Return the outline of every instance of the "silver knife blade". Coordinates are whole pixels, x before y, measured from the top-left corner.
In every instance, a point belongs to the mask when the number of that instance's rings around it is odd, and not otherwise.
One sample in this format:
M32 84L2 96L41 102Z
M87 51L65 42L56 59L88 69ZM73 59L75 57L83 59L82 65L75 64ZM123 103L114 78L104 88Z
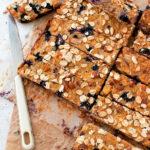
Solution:
M8 24L9 32L9 36L10 44L12 59L12 70L15 77L17 74L17 70L19 66L23 61L23 54L22 47L19 35L17 26L15 21L10 15L9 17Z

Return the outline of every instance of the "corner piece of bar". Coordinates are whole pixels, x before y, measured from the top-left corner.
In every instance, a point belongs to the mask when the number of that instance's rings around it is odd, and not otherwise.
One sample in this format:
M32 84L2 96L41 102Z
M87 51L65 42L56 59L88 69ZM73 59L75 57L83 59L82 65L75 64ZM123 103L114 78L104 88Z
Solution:
M130 24L132 23L133 24L137 21L139 14L139 6L135 3L133 1L127 0L88 0L93 4L94 4L98 6L98 5L102 8L106 10L108 12L114 15L117 19Z
M133 50L135 49L125 48L127 47L123 48L122 52L119 56L116 62L116 66L119 71L128 75L136 79L141 81L141 82L145 84L150 85L150 59L149 59L146 57L141 55L135 51Z
M137 148L135 147L131 144L127 142L119 137L116 137L110 133L99 127L91 123L87 124L85 124L82 129L74 144L73 149L74 150L99 150L104 149L108 150L123 149L132 149L136 148L136 150L140 150L140 148Z
M125 135L130 138L133 139L138 142L142 142L143 145L150 147L150 118L143 116L139 113L129 109L126 107L119 104L114 101L113 100L109 94L107 97L105 97L99 96L94 106L92 107L91 112L93 117L102 122L105 123L115 129L121 131Z
M127 107L136 111L140 113L149 117L150 117L150 86L147 86L132 79L122 74L120 74L114 71L111 71L109 76L103 89L101 93L102 97L103 96L111 95L114 99L116 101Z
M54 10L54 9L58 8L61 4L61 0L42 0L44 1L38 0L21 0L23 1L18 0L18 1L11 4L7 7L8 10L12 16L20 22L23 23L27 23L32 21L36 19L37 18L41 17L47 13Z
M145 56L149 58L150 60L150 35L146 34L145 34L140 30L139 30L134 42L132 47L130 48L132 48L137 52L140 54Z
M150 34L150 1L149 4L146 9L143 13L141 18L139 22L139 27L144 33L145 34Z

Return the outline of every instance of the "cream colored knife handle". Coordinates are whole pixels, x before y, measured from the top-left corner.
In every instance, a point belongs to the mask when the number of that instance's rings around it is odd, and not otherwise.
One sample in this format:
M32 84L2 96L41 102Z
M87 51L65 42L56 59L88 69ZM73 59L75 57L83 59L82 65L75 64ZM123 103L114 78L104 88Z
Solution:
M32 130L30 122L29 114L27 104L24 88L23 82L21 77L18 74L15 78L16 94L17 100L17 104L19 117L20 129L22 141L22 148L25 150L32 150L34 147L34 138L32 132Z

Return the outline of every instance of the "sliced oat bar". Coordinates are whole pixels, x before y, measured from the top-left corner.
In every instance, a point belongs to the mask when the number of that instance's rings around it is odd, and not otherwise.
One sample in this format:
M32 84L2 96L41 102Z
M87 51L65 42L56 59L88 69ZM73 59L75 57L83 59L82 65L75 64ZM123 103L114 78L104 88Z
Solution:
M116 66L118 70L122 71L121 72L131 76L141 81L146 84L150 84L150 59L147 58L147 57L140 55L135 51L132 49L127 48L123 48L123 50L116 62Z
M24 63L19 69L18 73L23 77L24 77L41 85L55 93L60 97L64 97L66 100L70 101L78 106L82 108L91 109L92 106L96 99L109 71L109 67L105 64L97 60L94 60L81 51L69 45L62 45L61 48L52 50L47 53L47 52L42 53L42 54L38 52L28 56Z
M122 150L129 149L134 150L135 147L129 143L118 137L116 137L110 133L99 127L91 123L88 124L85 124L82 129L74 144L73 150L115 150L119 149L117 150L122 149ZM139 149L137 148L136 148L137 150Z
M134 25L128 24L121 21L119 21L113 16L104 11L98 7L91 4L91 3L84 1L77 1L79 0L71 1L67 0L57 11L58 13L62 14L66 17L81 24L86 26L88 25L92 26L95 31L99 33L103 33L106 36L114 41L122 42L122 44L124 47L127 43L128 39L130 36L134 27Z
M111 127L123 132L124 134L130 138L134 139L135 141L139 142L148 147L150 147L150 120L148 117L144 116L143 116L139 113L131 110L113 101L112 100L112 99L107 97L107 98L99 96L97 100L95 105L93 106L91 110L92 114L97 119L111 126Z
M136 51L142 55L146 56L146 57L150 58L150 35L148 35L144 34L140 29L138 32L138 34L136 38L132 47Z
M139 83L132 79L122 74L120 74L114 71L112 71L109 76L103 89L101 93L102 96L110 95L118 102L131 109L133 109L140 113L144 115L150 116L150 86L147 86L143 84Z
M150 34L150 3L149 1L149 5L148 5L146 10L144 11L140 20L139 25L140 29L146 34Z
M104 10L105 8L105 10L113 15L119 20L123 21L130 24L132 23L134 24L137 20L139 13L140 13L138 5L132 0L88 0L93 4L94 4L98 6L99 5L101 9L102 6Z
M94 28L89 25L85 26L83 26L79 24L74 21L63 18L62 19L62 15L56 15L50 22L49 26L47 27L51 34L55 36L58 36L63 40L77 48L105 62L110 65L113 65L115 59L119 51L122 46L122 44L118 42L112 41L114 40L109 39L105 36L103 34L99 34L92 29Z
M35 20L35 19L40 17L56 8L58 8L61 4L61 0L18 0L18 1L13 3L8 6L8 8L7 8L11 15L19 21L23 23L25 23Z

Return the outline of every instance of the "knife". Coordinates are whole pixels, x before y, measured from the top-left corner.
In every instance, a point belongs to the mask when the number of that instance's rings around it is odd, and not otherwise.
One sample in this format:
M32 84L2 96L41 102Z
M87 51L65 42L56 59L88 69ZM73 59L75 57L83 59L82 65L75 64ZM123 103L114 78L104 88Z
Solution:
M12 62L13 76L15 79L16 97L17 101L17 105L19 117L20 133L21 133L22 147L25 150L30 150L34 148L34 138L32 132L32 131L29 114L28 110L26 97L25 94L24 87L22 79L18 74L17 76L17 70L19 66L23 61L23 55L21 43L18 32L17 26L15 21L10 15L9 18L8 25L9 31L9 35L11 50L12 58Z

